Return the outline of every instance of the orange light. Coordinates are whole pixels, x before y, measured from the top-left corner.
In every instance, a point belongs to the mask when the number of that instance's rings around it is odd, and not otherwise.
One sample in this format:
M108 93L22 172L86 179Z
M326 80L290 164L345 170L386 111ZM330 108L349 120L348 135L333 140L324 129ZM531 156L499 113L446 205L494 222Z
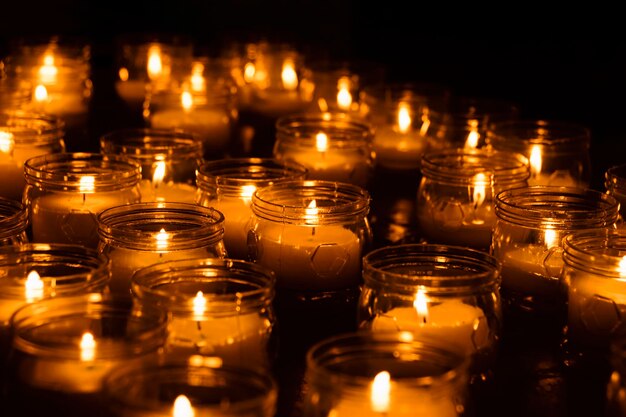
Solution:
M161 54L161 48L157 45L153 45L149 47L148 54L147 70L148 76L150 80L155 80L161 76L163 72L163 64Z
M32 302L43 298L44 283L41 279L39 274L33 270L28 275L25 284L25 293L27 302Z
M284 88L288 90L295 90L298 85L298 78L293 60L287 58L283 63L282 71L281 75Z
M15 142L14 141L14 136L12 133L4 131L0 131L0 152L2 153L9 154L13 152Z
M96 342L94 336L89 332L85 332L82 336L80 344L80 348L81 352L80 356L82 361L87 362L93 361L95 357Z
M195 412L193 408L189 399L184 395L178 395L174 402L172 413L172 417L195 417Z
M376 375L371 385L370 403L372 411L378 413L386 413L389 411L390 405L391 379L388 371L382 371Z
M326 152L328 149L328 137L325 133L321 132L316 135L316 148L318 152Z

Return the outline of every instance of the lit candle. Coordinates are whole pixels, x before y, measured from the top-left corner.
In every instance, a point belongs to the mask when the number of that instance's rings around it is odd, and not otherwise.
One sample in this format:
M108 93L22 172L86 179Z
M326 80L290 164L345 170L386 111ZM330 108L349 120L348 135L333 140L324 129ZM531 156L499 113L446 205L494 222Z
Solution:
M581 182L576 180L571 174L568 169L562 170L554 170L550 172L545 172L542 170L543 166L542 145L532 145L530 149L529 163L531 175L528 181L529 185L571 187L581 187Z
M143 179L140 183L141 202L164 202L166 201L188 203L195 203L197 189L192 185L170 181L165 182L167 167L167 163L162 160L158 160L153 165L153 169L152 180Z
M172 413L172 417L195 417L195 411L191 404L190 400L184 395L178 395L174 402Z

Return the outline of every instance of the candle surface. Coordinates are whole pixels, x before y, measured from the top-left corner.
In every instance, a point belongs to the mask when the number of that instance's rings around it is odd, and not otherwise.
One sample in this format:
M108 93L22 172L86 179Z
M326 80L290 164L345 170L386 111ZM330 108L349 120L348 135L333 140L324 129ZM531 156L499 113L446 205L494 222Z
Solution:
M188 184L171 182L161 182L157 185L154 185L154 182L150 180L142 180L140 183L141 202L177 202L195 204L197 187Z
M229 257L246 260L249 258L247 242L248 232L251 226L252 211L250 207L250 198L242 197L224 197L210 201L206 204L217 210L224 214L224 243Z
M415 132L408 132L404 133L393 127L389 126L383 126L377 130L374 137L373 146L376 156L377 164L384 168L400 170L415 169L419 169L421 158L428 146L426 138Z
M502 260L502 282L503 288L519 293L547 297L558 294L560 287L560 282L559 278L563 265L563 261L560 248L556 247L548 249L543 245L531 245L521 247L506 251Z

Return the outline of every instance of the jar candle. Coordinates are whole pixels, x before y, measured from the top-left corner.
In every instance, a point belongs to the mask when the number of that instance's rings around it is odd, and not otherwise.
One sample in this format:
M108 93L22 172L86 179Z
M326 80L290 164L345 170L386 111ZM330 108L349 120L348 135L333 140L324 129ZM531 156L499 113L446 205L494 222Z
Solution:
M361 280L361 257L371 240L371 231L366 217L369 209L369 195L366 190L349 184L320 181L291 181L279 183L259 189L252 195L252 209L253 215L248 240L252 259L274 271L277 276L279 286L302 291L325 291L357 286Z
M612 338L625 334L626 326L622 317L626 312L626 230L601 229L588 232L571 233L564 238L564 261L563 278L568 288L568 318L567 335L569 352L585 353L591 356L603 356L607 354Z
M173 260L212 257L226 257L223 241L223 228L224 216L216 210L192 204L164 202L165 203L140 203L123 205L105 210L97 217L100 240L99 251L107 255L111 260L111 292L120 294L129 292L132 275L139 269L155 264Z
M534 186L503 191L496 196L496 223L494 228L492 248L493 254L502 264L502 292L506 306L523 315L533 314L541 317L555 319L560 316L565 306L561 290L561 274L563 266L562 251L562 238L569 233L573 232L613 227L618 218L618 202L611 196L592 190L583 190L574 188Z
M29 81L6 77L2 70L0 68L0 111L13 110L27 108L31 101L31 97L32 87Z
M620 221L618 225L621 228L625 224L623 223L626 212L626 163L608 168L604 176L604 184L607 194L612 195L620 204Z
M589 151L590 141L590 131L585 127L574 123L549 120L520 120L516 121L499 122L492 125L487 136L487 144L496 150L509 151L521 153L529 159L531 175L529 179L529 185L559 186L585 188L589 186L591 166Z
M74 243L96 248L99 241L97 230L97 215L106 209L120 205L140 202L139 183L141 176L141 168L138 163L120 156L83 153L61 153L40 156L28 159L24 166L27 186L24 192L24 201L29 207L29 216L34 242Z
M439 245L406 244L386 247L368 253L363 260L364 286L360 297L358 320L361 328L377 332L407 331L438 340L450 346L455 346L472 358L472 374L484 378L488 375L494 362L502 319L499 289L499 267L496 259L485 253L462 247Z
M28 225L28 212L25 206L18 201L11 200L0 197L0 247L25 244L28 240L26 232Z
M107 256L100 255L94 250L77 245L59 244L30 244L24 243L18 246L0 248L0 359L3 365L7 357L9 342L9 319L15 311L23 306L45 298L82 294L92 292L103 292L108 285L109 277L109 264Z
M186 361L167 358L161 363L154 360L135 365L115 369L105 380L103 396L107 404L107 409L112 417L156 417L189 416L234 417L275 417L277 394L277 385L273 377L266 372L235 367L221 366L212 359L195 355Z
M363 187L367 185L370 179L374 165L374 155L371 148L372 132L372 126L365 122L342 113L308 113L289 116L279 119L276 125L277 133L273 154L276 159L283 161L291 161L305 166L309 171L308 177L312 179L350 183Z
M428 242L464 246L488 251L491 244L492 232L496 219L494 211L494 198L497 193L507 189L527 186L527 180L529 175L527 159L519 154L492 151L483 149L460 149L448 150L428 154L423 157L421 167L422 178L417 194L417 212L418 224L422 235Z
M293 163L283 162L273 159L261 158L236 158L205 162L197 171L196 180L199 191L197 204L208 207L213 207L224 214L224 241L229 257L239 259L248 259L248 252L247 239L252 213L250 208L252 195L256 190L279 182L293 180L302 180L306 177L307 171L303 166Z
M409 332L391 333L351 333L324 340L310 349L307 355L307 367L305 377L309 387L304 403L303 416L308 417L329 416L342 417L349 416L372 417L385 416L394 417L422 415L426 416L457 417L462 415L466 406L468 371L468 360L464 355L436 340L422 339Z
M26 160L36 156L52 153L65 152L64 135L64 125L62 121L55 117L18 111L0 112L0 174L4 180L0 184L0 197L21 201L26 183L24 177L24 164Z
M13 334L10 377L13 382L8 388L8 402L23 415L46 415L52 408L57 413L68 416L97 415L104 406L99 396L105 376L115 367L125 367L150 355L158 354L165 342L167 318L160 310L134 307L130 298L107 298L98 293L79 296L51 298L24 306L12 316L11 323Z
M323 63L312 67L312 72L314 87L314 97L308 109L312 112L341 112L358 114L359 110L359 94L361 87L359 75L346 63L327 63Z
M106 134L100 138L100 147L103 154L123 155L135 160L141 165L142 179L140 183L141 202L161 202L168 201L172 202L195 203L196 197L195 177L202 160L202 143L198 137L193 134L168 130L144 129L125 129Z
M167 349L173 354L186 355L196 354L221 358L223 363L240 367L269 369L270 361L269 342L275 320L272 304L274 292L275 277L273 272L259 265L239 260L203 258L165 262L138 270L132 277L132 292L140 304L150 305L167 311L171 316L168 331Z

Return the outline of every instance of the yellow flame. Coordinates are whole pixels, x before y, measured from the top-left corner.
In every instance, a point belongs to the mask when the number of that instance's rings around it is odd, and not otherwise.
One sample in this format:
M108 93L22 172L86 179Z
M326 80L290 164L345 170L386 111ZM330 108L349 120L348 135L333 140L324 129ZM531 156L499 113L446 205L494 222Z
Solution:
M353 99L351 94L349 90L350 88L350 79L347 77L342 77L338 80L338 84L337 103L339 108L343 110L349 110Z
M251 83L254 81L256 69L255 64L251 62L249 62L245 64L244 69L244 81L247 83Z
M203 64L199 62L195 62L192 67L192 74L190 79L191 85L192 90L196 92L200 92L204 91L205 87L205 79L203 73L205 68Z
M33 270L28 275L25 284L25 293L27 302L32 302L43 298L44 288L44 284L37 272Z
M328 137L325 133L321 132L316 135L316 147L319 153L320 152L326 152L328 148Z
M193 97L190 92L186 91L183 91L181 95L181 103L184 110L188 111L192 108L193 104Z
M531 149L529 161L531 174L536 175L540 174L542 170L542 154L540 145L532 145Z
M40 84L36 86L34 93L35 101L38 102L43 102L47 100L48 98L48 93L46 87L42 84Z
M621 277L626 277L626 256L623 256L619 263L618 271Z
M163 66L160 47L157 45L153 45L149 47L148 54L147 70L148 76L150 80L154 80L158 78L162 75L163 70Z
M51 53L49 52L44 56L43 61L44 66L53 66L54 64L54 55Z
M428 115L429 114L423 114L421 120L422 118L422 124L420 128L420 135L424 136L427 133L430 126L430 121Z
M119 79L124 82L128 81L129 77L129 72L127 68L123 67L118 70Z
M485 200L486 194L487 176L483 173L477 173L473 179L473 184L474 188L473 193L473 199L474 207L477 208L481 206Z
M85 332L82 336L80 346L81 354L80 352L81 361L88 362L93 361L95 357L96 342L94 336L89 332Z
M84 176L80 178L79 185L79 189L81 193L87 193L94 192L95 188L95 178L92 176Z
M191 404L190 400L184 395L178 395L174 402L172 414L173 417L194 417L195 413L194 409Z
M380 371L375 377L371 385L370 404L373 412L382 413L388 413L390 406L390 402L391 380L389 372L385 371Z
M548 249L558 246L558 235L555 229L546 229L544 233L544 241Z
M207 302L202 291L198 291L196 295L193 300L193 306L194 314L198 316L202 316L206 310L206 306Z
M470 132L468 134L465 144L465 148L469 149L473 149L477 148L480 137L480 133L478 131L478 120L473 119L468 121L468 124L470 128Z
M170 237L170 234L166 232L164 228L160 228L162 229L155 235L157 249L166 249L168 246L168 241Z
M313 199L309 204L305 210L305 218L306 222L310 224L314 224L317 223L318 219L318 213L319 213L315 199Z
M0 131L0 152L2 153L9 154L13 152L15 142L14 141L14 136L12 133L4 131Z
M241 198L248 203L249 203L252 197L252 196L256 190L256 186L252 185L246 185L242 187L241 192Z
M407 133L410 128L412 123L412 119L410 113L410 108L408 104L400 102L398 109L398 128L400 133Z
M318 100L318 106L321 112L327 112L328 110L328 105L326 101L323 97L320 97Z
M417 313L419 323L423 323L427 322L429 313L428 308L428 300L424 290L421 287L416 293L413 305Z
M156 161L154 164L154 169L152 179L152 183L153 187L157 187L161 185L165 177L166 171L166 165L165 161Z
M282 71L281 76L284 88L288 90L295 90L298 85L298 78L295 69L294 62L290 59L286 59L283 63Z
M54 55L51 53L47 53L43 59L43 64L39 69L39 74L41 82L48 84L55 83L57 80L58 69L54 63Z

